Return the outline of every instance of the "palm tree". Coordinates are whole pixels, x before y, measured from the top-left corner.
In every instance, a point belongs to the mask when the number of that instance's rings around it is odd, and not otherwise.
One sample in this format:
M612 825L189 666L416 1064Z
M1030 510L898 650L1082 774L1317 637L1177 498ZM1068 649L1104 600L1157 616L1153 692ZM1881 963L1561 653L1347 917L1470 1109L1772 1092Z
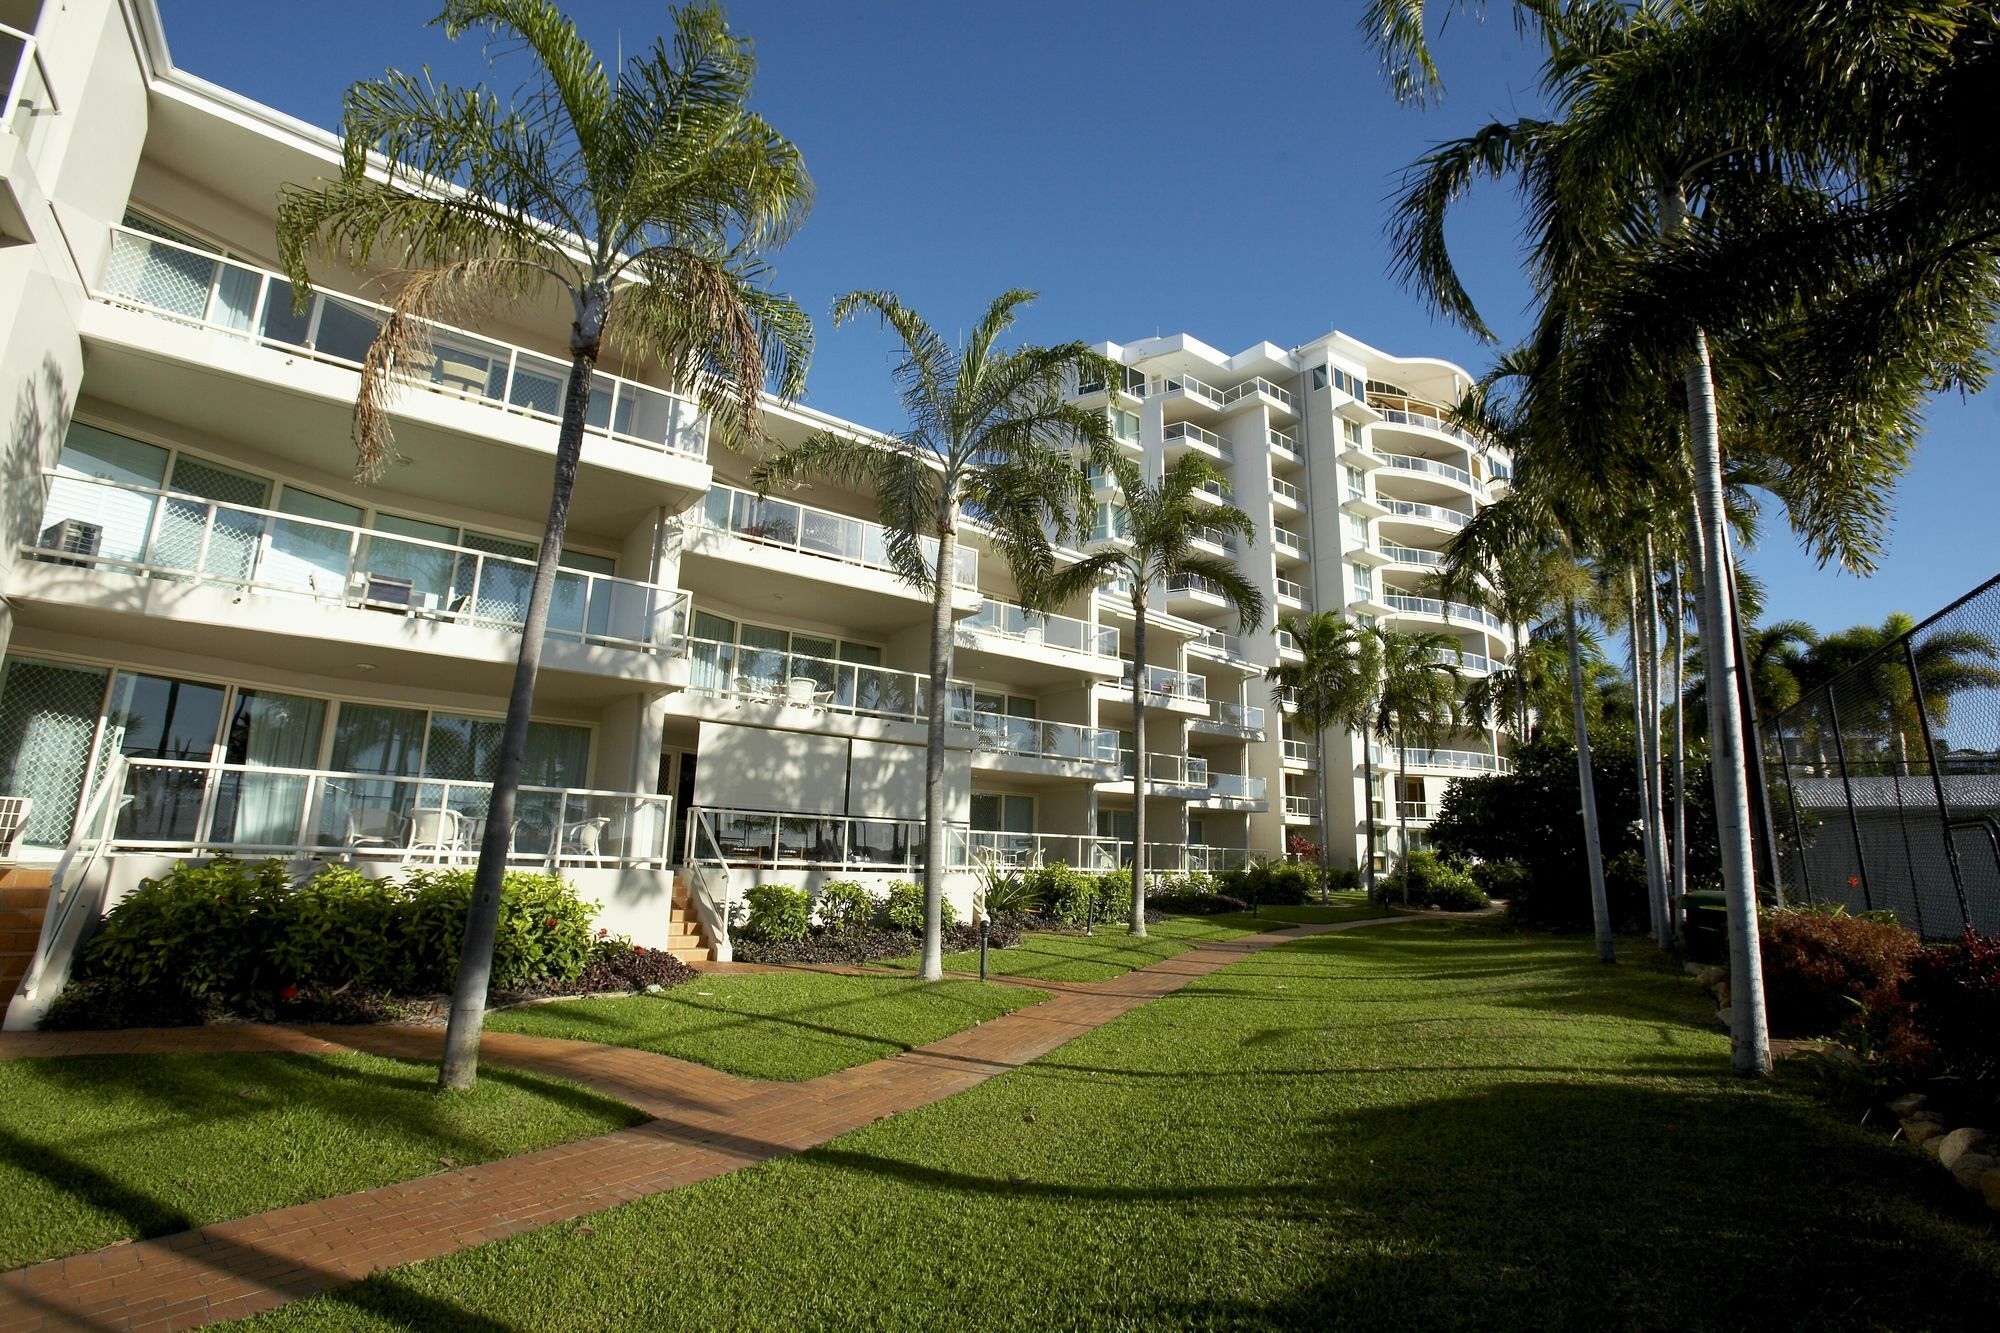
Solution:
M1281 616L1277 627L1289 635L1303 659L1295 663L1280 662L1267 672L1267 679L1294 700L1298 722L1320 740L1320 854L1322 874L1331 835L1325 734L1337 725L1360 732L1368 728L1381 677L1381 642L1368 628L1328 610L1303 617ZM1374 820L1369 793L1364 790L1363 811L1367 832L1366 881L1373 892Z
M765 289L765 255L789 237L810 207L811 184L797 149L747 108L756 66L749 41L731 33L720 10L704 3L676 10L674 43L657 41L613 76L549 0L450 0L435 20L453 40L473 30L519 45L534 61L520 100L506 108L485 88L460 89L397 71L349 88L344 102L342 171L337 180L284 188L277 212L278 247L300 303L308 300L313 257L365 270L378 257L403 267L388 314L365 357L355 418L359 472L373 476L394 456L388 406L410 369L430 361L431 319L560 294L574 315L549 511L534 575L478 863L440 1074L442 1086L463 1090L474 1081L507 853L543 639L596 365L608 341L654 361L729 434L752 440L759 434L758 393L770 382L787 397L802 389L810 325L792 302Z
M1817 640L1797 674L1802 693L1824 692L1834 680L1852 672L1839 690L1840 724L1847 746L1865 744L1881 748L1881 761L1903 775L1912 772L1911 752L1925 753L1924 719L1940 731L1948 723L1954 696L1971 690L2000 688L2000 640L1971 629L1934 628L1917 635L1915 623L1907 613L1891 613L1880 626L1858 625ZM1918 707L1917 686L1922 686L1922 708ZM1897 647L1908 639L1907 655Z
M1804 678L1812 671L1814 651L1821 639L1809 622L1793 619L1750 626L1745 630L1743 663L1759 713L1768 717L1789 707L1801 698ZM1690 720L1698 728L1705 728L1707 713L1707 679L1703 668L1698 635L1686 658L1686 680L1683 695Z
M1189 452L1167 467L1157 482L1146 482L1132 463L1121 457L1106 460L1125 496L1127 533L1058 573L1048 583L1049 600L1059 603L1109 585L1128 596L1133 617L1132 691L1134 723L1133 760L1134 819L1132 935L1145 936L1146 854L1146 796L1149 774L1146 728L1146 638L1149 602L1154 591L1176 580L1189 580L1207 588L1235 608L1242 631L1247 634L1261 624L1265 610L1263 594L1228 559L1204 555L1191 545L1198 530L1209 527L1247 537L1254 531L1250 518L1232 506L1211 504L1195 497L1221 481L1220 474L1203 457Z
M1057 562L1053 540L1082 531L1092 493L1074 452L1080 445L1094 461L1107 462L1116 450L1107 414L1069 402L1067 388L1109 374L1109 362L1080 342L1002 350L998 343L1035 292L1010 290L995 298L956 353L929 323L888 291L855 291L840 298L833 307L836 326L871 311L902 343L896 375L909 424L903 434L870 439L822 430L758 462L752 476L760 491L815 479L872 490L888 539L888 557L900 575L932 597L925 797L925 924L921 977L942 978L941 905L947 860L945 763L949 681L953 656L952 613L961 523L976 520L1009 567L1028 606L1049 605L1044 593Z
M1462 671L1458 659L1462 646L1454 636L1439 631L1403 632L1376 627L1372 632L1380 645L1380 673L1377 697L1372 701L1373 731L1384 743L1396 746L1398 757L1398 785L1396 800L1400 849L1403 859L1403 896L1408 903L1408 858L1410 849L1407 804L1400 798L1407 780L1408 748L1412 740L1428 750L1459 725L1461 715Z

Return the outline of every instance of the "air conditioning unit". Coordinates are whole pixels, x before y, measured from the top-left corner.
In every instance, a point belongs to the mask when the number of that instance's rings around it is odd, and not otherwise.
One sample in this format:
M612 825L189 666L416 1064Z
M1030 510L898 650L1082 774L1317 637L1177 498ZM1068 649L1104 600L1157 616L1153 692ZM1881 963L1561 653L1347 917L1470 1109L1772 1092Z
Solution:
M103 531L101 525L76 519L66 519L43 530L36 544L45 551L85 556L95 556L100 550ZM35 557L45 562L74 567L88 567L92 562L86 559L62 559L50 553Z
M361 601L368 608L406 612L410 610L413 601L414 583L410 580L367 574L365 579Z

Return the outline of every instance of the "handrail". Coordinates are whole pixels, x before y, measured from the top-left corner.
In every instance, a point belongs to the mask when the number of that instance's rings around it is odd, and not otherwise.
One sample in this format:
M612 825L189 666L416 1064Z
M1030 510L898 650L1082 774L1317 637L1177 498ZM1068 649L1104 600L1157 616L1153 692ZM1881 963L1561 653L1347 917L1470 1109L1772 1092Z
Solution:
M1115 729L976 711L963 721L980 739L979 750L1033 757L1106 764L1114 762L1119 737Z
M1180 391L1201 399L1218 408L1225 405L1221 391L1192 376L1185 375L1153 376L1148 383L1148 395Z
M1294 462L1299 458L1296 437L1293 433L1272 429L1267 432L1267 443L1272 450L1289 456Z
M1212 706L1211 715L1206 721L1240 730L1261 731L1265 724L1265 713L1263 708L1224 700L1214 700Z
M1494 614L1468 604L1402 594L1384 594L1383 601L1395 611L1412 614L1424 614L1472 621L1500 633L1506 633L1507 626Z
M293 288L286 276L160 237L117 225L102 285L91 293L96 300L357 370L389 306L350 295L315 291L303 315L293 313ZM430 320L433 347L429 363L410 363L399 371L404 383L449 397L471 400L547 422L559 423L570 362ZM681 395L608 373L594 373L585 428L595 433L700 460L708 456L708 422L697 406ZM155 249L175 257L156 270L148 266Z
M910 874L923 864L923 820L915 819L875 818L793 811L755 810L731 807L695 807L711 820L715 851L726 866L812 867Z
M688 694L796 706L819 710L916 722L928 717L930 674L708 639L688 640L691 673ZM948 721L963 726L962 715L970 712L973 684L955 678L948 681ZM810 689L792 686L794 681L810 682Z
M111 819L120 807L126 762L123 755L111 754L97 785L76 822L51 878L49 895L36 948L24 977L5 1008L5 1031L34 1030L70 976L85 923L76 919L77 907L111 837Z
M1275 477L1272 480L1272 490L1274 496L1287 500L1300 507L1304 507L1304 496L1300 488L1294 484Z
M1162 666L1148 665L1146 669L1145 686L1147 695L1174 698L1183 698L1199 702L1206 701L1206 678L1198 674L1181 672ZM1123 679L1127 689L1134 676L1133 664L1127 661Z
M1260 802L1266 800L1267 781L1264 777L1225 772L1211 771L1208 775L1209 796L1221 799Z
M685 827L684 856L689 869L692 892L690 897L713 944L715 961L723 962L733 961L733 941L729 933L734 907L732 899L733 883L728 862L706 818L707 811L699 806L688 809ZM700 845L705 837L709 851L704 855ZM715 883L719 879L719 893Z
M1203 756L1181 755L1165 752L1147 752L1146 779L1149 789L1158 786L1181 789L1192 788L1207 789L1209 782L1208 762ZM1134 777L1135 751L1120 748L1117 752L1121 778L1129 781Z
M835 561L879 570L904 577L891 559L888 529L881 524L775 497L761 497L752 492L717 483L711 486L702 503L688 512L688 519L694 526ZM978 550L962 545L958 547L953 580L959 587L977 587ZM919 546L928 567L934 567L938 551L937 538L919 537Z
M520 633L536 562L468 547L256 507L223 504L179 491L51 473L40 538L23 546L24 554L49 563L112 569L148 578L226 587ZM548 630L552 638L678 656L687 625L691 594L671 586L565 567L557 570ZM105 506L87 502L86 487L147 499L147 514L106 529ZM98 532L88 549L42 544L42 538L87 514Z
M1282 525L1274 525L1272 531L1274 544L1283 545L1290 549L1303 552L1305 548L1305 538L1303 534Z
M1226 439L1191 422L1178 421L1165 424L1162 434L1163 443L1171 444L1181 440L1201 445L1214 450L1227 459L1233 459L1233 449Z
M1412 748L1402 752L1408 767L1449 768L1483 772L1512 772L1512 760L1481 751ZM1371 747L1371 761L1390 768L1396 767L1397 750L1393 747Z
M1261 392L1280 402L1287 410L1295 409L1295 402L1291 393L1265 378L1258 376L1223 392L1221 396L1221 405L1227 407Z
M1441 566L1446 558L1439 552L1409 547L1393 543L1382 543L1381 552L1395 562L1428 566Z
M1189 531L1190 540L1202 542L1234 555L1238 549L1235 535L1225 529L1204 524L1192 527Z
M1387 461L1391 469L1429 474L1460 483L1468 487L1477 488L1478 483L1469 471L1447 464L1418 456L1385 452L1379 455Z
M1280 577L1274 580L1274 588L1278 597L1296 602L1305 609L1311 610L1311 603L1304 586L1294 581Z
M1214 628L1207 628L1198 636L1190 640L1187 645L1190 650L1215 654L1228 658L1248 662L1242 637Z
M1420 518L1454 528L1463 528L1471 522L1470 516L1462 512L1445 507L1416 502L1397 500L1381 500L1382 504L1395 516Z
M1046 646L1110 657L1117 657L1119 633L1115 627L1094 625L1076 618L1052 613L1031 611L1015 604L988 597L974 614L956 622L957 640L965 644L967 632L990 634L1039 646Z

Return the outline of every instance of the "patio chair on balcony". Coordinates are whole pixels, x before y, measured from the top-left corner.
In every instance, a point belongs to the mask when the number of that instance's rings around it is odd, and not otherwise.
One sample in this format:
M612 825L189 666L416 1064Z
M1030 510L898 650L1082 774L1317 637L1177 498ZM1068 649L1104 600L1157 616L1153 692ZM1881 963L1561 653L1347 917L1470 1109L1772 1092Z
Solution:
M459 812L446 808L420 808L411 811L408 817L404 846L404 864L425 860L440 864L450 864L463 857L466 847L464 833L465 819Z
M394 810L386 807L363 807L349 810L345 816L342 845L349 850L376 848L385 849L395 846L402 820Z
M33 797L0 796L0 862L9 862L15 859L19 843L24 835L28 819L33 807Z
M611 821L610 816L599 816L565 825L561 829L560 848L557 860L559 865L566 861L572 864L587 862L602 866L606 860L603 848L604 833Z
M833 688L823 688L817 678L806 676L792 676L786 680L784 701L788 706L808 707L823 713L831 704L835 694Z

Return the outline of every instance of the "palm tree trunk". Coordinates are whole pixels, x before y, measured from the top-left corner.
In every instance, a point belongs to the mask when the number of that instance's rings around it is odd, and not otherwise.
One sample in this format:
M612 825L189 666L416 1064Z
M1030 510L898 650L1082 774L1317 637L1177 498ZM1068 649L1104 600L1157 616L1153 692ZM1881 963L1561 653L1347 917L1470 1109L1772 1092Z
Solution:
M1318 776L1317 787L1320 810L1319 828L1321 833L1318 858L1319 868L1319 889L1323 901L1327 890L1327 857L1330 844L1331 817L1330 808L1330 782L1328 752L1326 741L1327 730L1322 729L1316 736L1318 747Z
M1132 875L1132 909L1130 933L1145 937L1146 831L1146 796L1148 773L1145 691L1146 663L1146 614L1145 583L1135 579L1133 596L1134 632L1133 704L1134 708L1134 803Z
M1644 660L1645 739L1648 780L1646 814L1652 873L1658 881L1658 914L1656 920L1656 941L1663 950L1671 947L1672 936L1668 860L1664 811L1664 764L1660 717L1658 607L1658 583L1653 539L1649 530L1645 538L1642 567L1644 591L1642 608Z
M934 603L931 629L925 787L924 902L924 932L920 978L927 981L942 979L942 900L947 861L946 788L946 733L949 720L949 684L952 656L952 598L954 589L957 541L957 502L947 495L934 576Z
M1708 563L1702 591L1708 629L1704 642L1708 678L1711 772L1722 874L1728 907L1731 990L1732 1065L1743 1074L1768 1074L1771 1066L1750 832L1751 812L1745 765L1745 738L1740 704L1735 630L1725 571L1728 542L1717 410L1706 335L1697 331L1695 352L1686 374L1698 501Z
M1377 903L1377 884L1375 874L1376 846L1376 827L1373 815L1372 801L1373 779L1373 758L1368 756L1368 740L1364 737L1363 813L1364 817L1364 849L1365 863L1363 876L1369 902Z
M1524 626L1516 622L1510 626L1513 634L1514 652L1514 687L1516 710L1516 726L1515 730L1517 745L1527 744L1529 709L1525 673L1527 638Z
M575 352L566 389L548 514L529 597L467 916L439 1071L440 1088L465 1092L475 1083L508 855L512 842L516 796L521 777L538 672L587 413L598 338L606 302L594 293L580 318L575 341L583 345Z
M1410 902L1410 892L1408 880L1410 867L1410 848L1407 818L1403 798L1407 775L1407 749L1403 732L1399 729L1397 736L1398 760L1398 783L1394 796L1399 832L1399 849L1401 856L1401 880L1403 905L1408 906Z
M1649 793L1651 770L1646 735L1646 691L1644 683L1646 668L1640 629L1643 608L1634 570L1626 570L1628 633L1628 646L1632 668L1634 741L1640 826L1649 902L1649 920L1654 938L1658 939L1662 926L1664 888L1656 855L1655 830L1650 817L1651 801Z
M1577 751L1579 791L1597 952L1602 963L1615 962L1615 946L1607 897L1593 769L1590 754L1577 613L1574 597L1566 598L1567 657Z
M1685 746L1685 699L1686 619L1679 559L1677 554L1670 563L1670 593L1675 612L1672 631L1673 670L1673 701L1672 772L1673 800L1671 849L1672 853L1668 929L1677 939L1680 906L1687 889Z

